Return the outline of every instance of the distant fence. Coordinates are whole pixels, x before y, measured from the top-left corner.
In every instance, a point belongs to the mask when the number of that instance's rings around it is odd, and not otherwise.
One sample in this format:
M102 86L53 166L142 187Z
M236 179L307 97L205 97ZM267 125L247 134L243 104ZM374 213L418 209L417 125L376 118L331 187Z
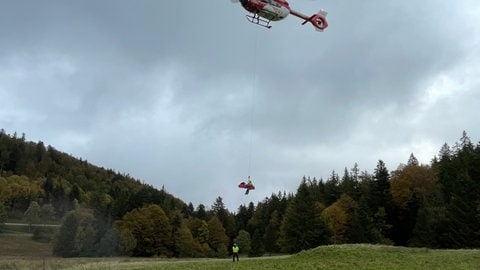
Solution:
M10 223L6 222L8 223L4 223L1 225L10 226L28 227L58 227L61 225L53 224L36 224L18 223Z
M16 223L10 223L8 222L0 224L0 233L13 234L25 234L33 237L34 240L40 242L49 242L54 238L55 232L59 229L57 229L61 225L53 224L38 224Z
M0 232L7 232L9 231L13 232L32 233L32 230L38 228L52 229L57 228L61 225L53 224L37 224L19 223L15 223L7 222L5 223L0 223Z

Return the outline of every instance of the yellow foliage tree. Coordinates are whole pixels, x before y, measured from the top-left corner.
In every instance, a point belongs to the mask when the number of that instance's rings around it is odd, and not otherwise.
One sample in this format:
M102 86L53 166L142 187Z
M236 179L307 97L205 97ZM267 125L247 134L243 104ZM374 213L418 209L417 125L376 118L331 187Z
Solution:
M405 209L412 198L414 194L418 200L424 201L423 199L429 190L434 186L437 181L437 178L430 166L423 165L409 164L394 172L391 182L390 192L394 203L400 208Z
M347 227L348 217L345 211L336 203L335 203L325 209L322 213L322 217L324 218L326 223L332 234L331 241L336 244L344 243L345 239L345 234Z

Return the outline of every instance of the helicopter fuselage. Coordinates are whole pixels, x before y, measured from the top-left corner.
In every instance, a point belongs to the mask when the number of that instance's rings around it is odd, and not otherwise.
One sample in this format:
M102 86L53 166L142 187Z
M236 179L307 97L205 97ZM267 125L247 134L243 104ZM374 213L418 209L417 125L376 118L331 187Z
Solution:
M258 15L268 20L273 21L277 21L281 20L285 18L290 14L290 10L287 2L283 1L267 0L241 0L240 2L245 9L250 12Z

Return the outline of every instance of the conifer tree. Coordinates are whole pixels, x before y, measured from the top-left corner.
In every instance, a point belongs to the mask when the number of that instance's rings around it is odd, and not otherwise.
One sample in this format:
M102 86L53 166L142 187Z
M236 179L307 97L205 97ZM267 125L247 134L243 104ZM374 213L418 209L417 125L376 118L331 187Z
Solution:
M196 217L202 220L205 220L205 222L207 218L206 215L205 205L201 204L199 204L196 211Z
M246 230L248 221L251 217L251 213L250 213L245 205L240 205L237 212L236 216L235 216L237 228L238 231L242 230Z
M419 162L417 158L415 157L413 153L412 152L407 163L408 166L419 166Z
M418 213L414 229L412 238L409 242L409 245L419 247L440 248L442 247L441 240L443 232L442 231L442 226L446 221L446 207L440 185L438 184L428 191L422 204L418 211Z
M382 160L379 160L376 167L374 172L372 185L371 192L371 202L372 211L377 212L379 207L385 207L389 206L390 198L389 189L390 191L390 178L388 170L385 164Z
M330 177L327 181L324 186L324 188L325 196L324 194L325 201L321 203L323 203L327 206L331 205L333 203L338 199L341 193L340 189L339 188L339 184L340 182L338 174L334 171L333 170L330 176Z
M353 198L357 197L357 183L354 177L352 177L346 167L344 170L344 174L342 177L341 182L339 185L339 189L341 193L342 194L346 194L351 197Z
M252 237L250 253L249 251L249 257L259 257L264 255L265 251L263 242L262 237L258 229L256 229Z
M346 233L348 238L349 242L354 243L367 243L372 242L371 232L373 227L372 220L371 215L372 217L371 211L368 205L367 197L366 193L360 197L358 205L354 212L351 220L350 225Z
M289 205L286 212L281 226L280 235L280 240L281 249L285 252L292 253L311 248L328 243L329 233L326 225L324 221L321 217L321 211L316 207L316 203L313 199L306 182L302 181L297 191L297 193Z
M264 237L263 235L265 245L265 249L268 253L269 252L275 253L280 251L280 247L278 246L279 230L280 232L281 222L281 217L279 211L275 210L271 215L271 217L268 225L265 232Z
M212 211L219 219L222 223L223 226L225 227L226 222L228 213L227 209L225 207L225 203L224 205L222 197L217 197L215 202L212 206Z

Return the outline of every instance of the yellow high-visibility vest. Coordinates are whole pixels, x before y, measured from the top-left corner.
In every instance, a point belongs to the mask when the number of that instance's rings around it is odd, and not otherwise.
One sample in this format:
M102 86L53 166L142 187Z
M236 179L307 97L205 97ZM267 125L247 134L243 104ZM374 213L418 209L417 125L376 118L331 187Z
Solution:
M239 247L237 246L233 246L232 249L233 253L238 253L239 251Z

